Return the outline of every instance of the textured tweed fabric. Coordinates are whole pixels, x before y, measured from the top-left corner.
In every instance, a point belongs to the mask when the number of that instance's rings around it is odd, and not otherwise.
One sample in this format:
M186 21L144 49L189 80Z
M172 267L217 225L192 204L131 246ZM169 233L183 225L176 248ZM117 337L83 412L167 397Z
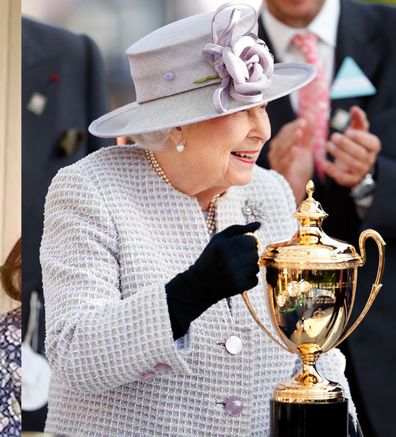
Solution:
M47 352L53 371L46 431L75 436L191 436L264 437L268 435L269 399L276 383L290 378L295 364L295 357L282 350L259 330L240 296L218 302L193 322L182 346L175 347L167 309L165 283L195 261L210 239L197 199L180 193L160 179L146 160L142 148L118 146L101 150L60 171L53 181L46 200L45 225L41 251L46 308ZM289 187L277 173L256 168L252 183L244 187L234 187L218 200L217 217L218 232L233 224L243 224L260 214L262 225L257 234L263 249L268 242L290 237L295 230L294 201ZM340 351L334 351L322 357L320 368L328 378L341 382L349 395L348 383L343 375L345 363ZM262 320L270 324L263 298L262 283L248 293ZM227 415L223 402L234 396L243 401L243 411L237 416ZM227 352L223 342L233 334L243 341L242 352L233 356ZM172 367L171 373L161 373L160 363ZM245 214L248 201L250 216Z

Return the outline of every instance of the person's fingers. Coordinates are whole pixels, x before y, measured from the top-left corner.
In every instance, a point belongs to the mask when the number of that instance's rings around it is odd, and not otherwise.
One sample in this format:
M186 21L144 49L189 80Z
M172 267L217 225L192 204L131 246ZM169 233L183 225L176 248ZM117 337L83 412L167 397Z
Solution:
M233 225L225 229L217 235L221 235L227 238L237 235L245 234L245 233L249 232L253 233L254 232L260 228L261 224L260 222L253 222L246 225Z
M304 129L306 129L305 128L307 124L307 120L304 118L300 118L302 117L296 119L291 122L284 124L278 133L277 136L282 137L286 137L286 138L294 131L299 128Z
M268 158L272 168L276 168L282 159L288 152L289 148L293 145L293 140L294 136L292 133L287 139L283 140L279 138L273 139L269 144L269 151Z
M240 274L242 275L257 274L259 270L259 266L258 264L259 258L257 252L251 250L244 255L246 256L236 258L234 257L228 256L227 268L231 274L236 274L234 275Z
M330 137L330 143L334 144L338 150L345 152L353 158L359 161L368 161L371 157L372 154L369 149L357 142L353 140L348 136L336 133Z
M241 255L243 255L244 260L249 254L256 258L256 263L258 260L258 240L252 232L247 234L235 235L232 237L227 239L225 245L223 246L225 253L231 257Z
M314 135L316 127L316 120L314 115L312 114L308 114L304 117L306 118L306 123L303 131L302 146L305 147L312 147Z
M370 162L367 156L367 152L360 158L355 157L350 153L342 148L338 145L333 144L332 142L326 142L326 149L331 155L335 157L338 162L338 165L336 164L340 169L347 169L353 173L367 173L370 166Z
M298 155L299 147L294 145L292 145L292 146L283 156L279 156L277 161L277 165L275 166L270 166L275 170L276 170L281 174L288 171L287 170L293 161L297 156ZM270 162L271 164L271 159Z
M287 137L282 136L270 143L270 150L268 156L268 158L271 168L277 171L281 174L286 174L290 168L291 164L293 164L293 160L294 153L291 149L298 147L300 148L303 141L303 127L304 123L298 123L293 130L290 131L290 135Z
M294 121L286 124L272 140L270 143L270 152L272 152L275 157L278 156L280 157L285 155L288 149L294 145L296 141L300 140L302 136L302 132L306 125L306 119L297 119Z
M326 174L337 182L339 185L351 188L352 187L358 184L362 180L356 174L350 173L339 167L337 164L330 161L326 159L320 161L321 167Z
M279 147L274 143L270 143L270 149L268 155L268 160L271 168L277 171L282 174L287 168L290 163L288 160L290 153L290 148L288 149L284 147Z
M381 142L379 138L375 135L369 132L348 128L345 133L346 136L355 142L364 147L370 152L377 153L381 150Z
M246 229L245 232L254 232L258 230L261 226L261 223L257 221L249 223L246 225L244 225L245 229Z
M326 150L336 158L336 166L341 170L348 171L355 174L358 178L360 180L368 173L375 163L378 152L381 147L380 141L376 136L366 132L353 130L351 135L348 136L336 133L331 136L331 141L326 144ZM352 136L359 141L354 141L351 136Z
M362 130L367 132L369 129L369 121L368 121L366 113L360 107L356 106L352 106L350 110L351 119L350 126L353 129L357 129Z

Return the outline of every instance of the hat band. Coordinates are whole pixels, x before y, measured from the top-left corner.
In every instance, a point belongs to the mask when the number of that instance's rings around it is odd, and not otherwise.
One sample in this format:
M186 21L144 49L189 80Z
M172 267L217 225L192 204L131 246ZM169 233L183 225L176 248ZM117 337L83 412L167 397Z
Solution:
M183 49L186 53L187 60L180 56L180 47L177 46L168 48L166 56L162 50L154 50L149 53L135 54L128 55L131 73L134 81L136 94L136 101L140 104L192 90L221 82L221 80L217 75L216 70L208 63L204 59L202 55L202 48L207 42L207 38L202 37L199 44L193 41L185 42ZM195 81L201 78L206 78L207 80ZM158 68L159 64L162 68Z

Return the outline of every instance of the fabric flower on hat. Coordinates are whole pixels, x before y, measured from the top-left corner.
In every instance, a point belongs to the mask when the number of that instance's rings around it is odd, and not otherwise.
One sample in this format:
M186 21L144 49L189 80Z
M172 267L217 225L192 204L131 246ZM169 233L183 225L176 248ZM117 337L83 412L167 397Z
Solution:
M245 105L257 103L263 100L263 90L270 85L274 67L273 57L265 43L251 32L257 21L257 14L253 7L252 25L244 35L233 41L233 33L239 21L242 10L235 7L231 13L228 25L222 33L218 35L215 28L216 17L222 9L221 7L214 16L212 23L212 35L213 43L206 44L203 50L204 57L215 69L221 81L220 86L214 91L213 102L217 113L224 113L227 109L229 96ZM212 75L206 79L213 79Z

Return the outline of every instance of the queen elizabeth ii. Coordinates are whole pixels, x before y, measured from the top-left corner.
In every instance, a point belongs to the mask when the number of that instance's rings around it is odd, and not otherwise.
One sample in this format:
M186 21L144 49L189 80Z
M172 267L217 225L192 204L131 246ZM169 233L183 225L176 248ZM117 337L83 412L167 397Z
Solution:
M257 18L255 11L246 5L225 5L214 13L199 14L163 27L134 43L127 51L138 100L103 116L91 124L90 131L100 137L131 136L135 145L116 146L101 150L60 171L51 184L47 198L41 256L46 307L47 353L53 372L50 391L47 432L77 436L267 436L269 428L269 400L275 384L291 375L296 359L260 334L240 295L246 289L264 321L269 318L258 298L264 286L258 276L256 240L246 233L254 232L261 245L291 236L295 229L293 214L296 205L289 186L279 174L256 167L255 162L271 131L266 109L267 103L307 84L314 76L313 68L304 64L275 64L265 44L254 34ZM342 382L348 393L348 384L343 374L344 359L338 351L324 356L320 365L327 377Z

